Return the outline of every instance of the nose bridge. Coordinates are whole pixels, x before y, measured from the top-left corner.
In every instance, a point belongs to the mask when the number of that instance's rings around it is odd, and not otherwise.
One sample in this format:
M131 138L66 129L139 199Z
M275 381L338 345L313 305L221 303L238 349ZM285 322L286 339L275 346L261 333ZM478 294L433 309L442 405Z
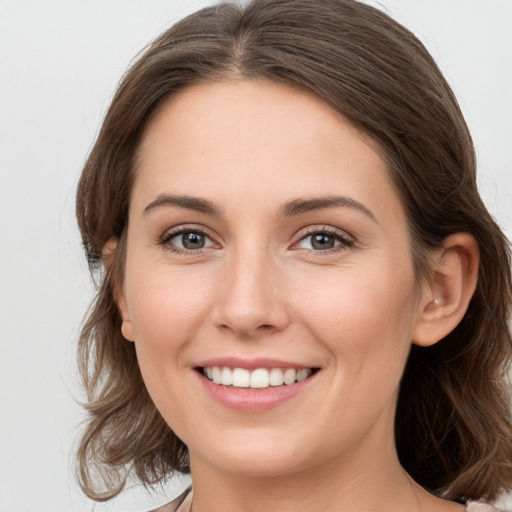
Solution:
M254 336L261 332L269 332L269 330L279 330L285 327L288 321L286 307L279 289L279 283L276 278L278 273L276 257L265 244L255 243L245 243L235 247L229 256L224 275L223 293L218 305L218 316L217 321L220 326L227 328L241 336L248 337Z

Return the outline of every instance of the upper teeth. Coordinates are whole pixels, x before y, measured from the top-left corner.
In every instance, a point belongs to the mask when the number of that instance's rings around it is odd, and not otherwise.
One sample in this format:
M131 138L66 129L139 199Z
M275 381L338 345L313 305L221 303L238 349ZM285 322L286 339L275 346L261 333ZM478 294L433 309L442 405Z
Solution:
M204 367L203 372L207 378L217 384L228 386L259 389L271 386L280 386L284 384L289 385L304 380L312 374L312 369L273 368L269 369L261 368L250 371L243 368L234 368L214 366L212 367Z

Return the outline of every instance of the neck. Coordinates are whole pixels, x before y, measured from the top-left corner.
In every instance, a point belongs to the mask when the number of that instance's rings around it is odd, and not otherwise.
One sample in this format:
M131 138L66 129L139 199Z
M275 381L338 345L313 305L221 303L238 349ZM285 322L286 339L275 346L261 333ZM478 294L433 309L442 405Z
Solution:
M371 453L354 455L348 453L344 454L343 461L336 459L325 461L321 465L285 475L253 476L240 475L222 471L205 461L191 455L192 478L194 489L193 512L267 512L279 510L281 512L319 512L338 512L341 505L344 512L369 512L390 510L394 511L423 512L418 496L419 491L399 464L393 445L383 450L381 445L380 450Z

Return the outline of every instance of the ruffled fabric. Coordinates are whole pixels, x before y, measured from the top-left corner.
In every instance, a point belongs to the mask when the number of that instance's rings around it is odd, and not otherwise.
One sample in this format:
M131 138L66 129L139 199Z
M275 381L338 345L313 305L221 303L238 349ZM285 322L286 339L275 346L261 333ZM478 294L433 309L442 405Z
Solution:
M505 512L507 511L502 511L489 504L483 502L477 501L471 501L466 504L465 512Z
M158 508L149 512L190 512L191 507L192 503L192 495L191 488L187 488L183 493L172 501Z

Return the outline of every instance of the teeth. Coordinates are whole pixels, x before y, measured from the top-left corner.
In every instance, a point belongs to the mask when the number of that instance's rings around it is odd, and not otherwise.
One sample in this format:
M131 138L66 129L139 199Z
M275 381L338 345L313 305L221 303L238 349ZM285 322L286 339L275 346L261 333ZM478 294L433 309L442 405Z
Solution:
M271 386L278 386L283 385L284 381L283 372L280 368L272 368L269 373L269 382Z
M220 368L216 366L212 368L212 379L215 384L221 384L221 380L222 372Z
M283 378L285 385L289 385L294 383L296 379L296 371L293 369L286 369L284 372Z
M265 388L269 387L270 383L269 372L267 369L257 369L251 372L250 381L250 388Z
M233 387L250 387L250 373L247 369L239 368L235 368L232 372Z
M306 379L311 373L312 372L308 369L301 369L297 371L297 375L296 378L297 382L299 382Z
M277 368L273 368L269 369L263 368L256 369L252 371L242 368L234 368L213 366L204 368L203 372L207 378L217 384L242 388L262 389L271 386L291 385L296 382L300 382L308 378L312 373L312 369L297 369L289 368L285 369Z
M230 369L226 367L223 367L221 371L221 384L227 386L232 385L233 381L232 377L232 373Z

